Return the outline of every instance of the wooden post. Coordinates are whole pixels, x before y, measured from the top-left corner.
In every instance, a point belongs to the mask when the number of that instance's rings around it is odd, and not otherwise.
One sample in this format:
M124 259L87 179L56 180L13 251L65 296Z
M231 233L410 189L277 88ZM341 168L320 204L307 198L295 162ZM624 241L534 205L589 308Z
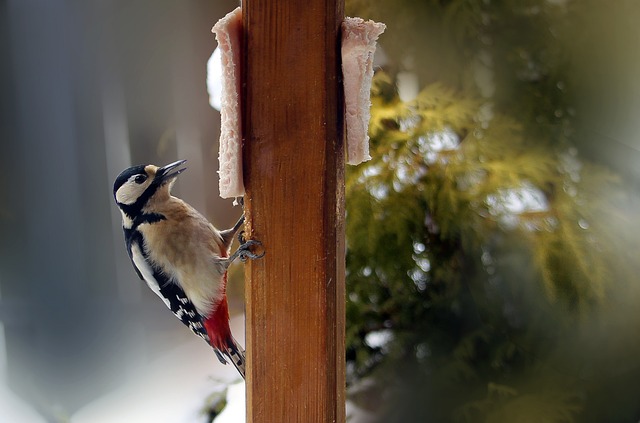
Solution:
M340 27L344 12L344 0L244 0L243 5L244 45L244 178L246 189L245 201L248 235L263 242L266 252L263 259L249 262L246 269L247 407L247 423L345 422L345 363L344 359L345 291L343 97L341 85L340 52Z

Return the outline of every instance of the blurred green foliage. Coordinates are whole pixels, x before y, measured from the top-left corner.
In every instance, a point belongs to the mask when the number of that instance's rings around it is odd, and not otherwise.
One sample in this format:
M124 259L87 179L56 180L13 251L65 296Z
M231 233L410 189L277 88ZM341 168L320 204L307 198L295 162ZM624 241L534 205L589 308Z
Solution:
M386 422L638 422L640 416L640 324L638 277L640 270L639 174L640 150L633 112L640 101L639 5L636 1L506 0L347 0L347 14L385 22L388 28L379 41L388 61L374 78L370 129L372 161L347 170L347 359L351 398ZM398 82L409 73L418 78L420 90L411 98L399 98Z

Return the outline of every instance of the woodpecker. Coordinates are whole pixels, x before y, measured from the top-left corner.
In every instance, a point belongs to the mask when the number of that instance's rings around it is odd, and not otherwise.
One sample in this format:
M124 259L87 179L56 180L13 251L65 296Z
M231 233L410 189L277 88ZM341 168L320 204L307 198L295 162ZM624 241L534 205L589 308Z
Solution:
M219 360L226 365L228 358L241 375L245 377L245 352L231 334L226 289L228 267L237 257L243 261L263 257L250 251L260 243L254 240L245 241L241 233L238 238L241 244L233 254L229 255L232 242L244 222L244 214L231 229L219 231L191 206L180 199L171 195L171 188L178 175L187 169L181 165L187 161L180 160L161 167L150 165L137 165L124 170L115 180L113 192L116 203L121 213L126 247L136 273L179 319L213 348Z

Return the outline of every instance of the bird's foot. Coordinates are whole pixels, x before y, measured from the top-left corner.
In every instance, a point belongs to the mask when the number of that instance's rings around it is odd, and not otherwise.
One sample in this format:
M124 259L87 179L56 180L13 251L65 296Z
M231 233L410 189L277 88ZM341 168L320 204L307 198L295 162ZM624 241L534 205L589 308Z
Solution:
M261 242L256 240L246 240L244 237L244 231L238 235L238 240L240 241L240 245L234 254L233 254L232 258L239 258L242 262L246 262L249 259L253 259L251 260L262 258L265 254L264 250L260 253L255 253L251 250L255 247L263 246Z

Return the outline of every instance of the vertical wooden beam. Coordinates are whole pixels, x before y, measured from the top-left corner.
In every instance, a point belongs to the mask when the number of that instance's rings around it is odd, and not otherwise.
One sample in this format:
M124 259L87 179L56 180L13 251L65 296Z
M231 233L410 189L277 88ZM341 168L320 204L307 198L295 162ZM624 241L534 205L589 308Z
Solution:
M245 0L243 4L244 42L244 132L245 136L244 157L245 202L248 235L263 242L266 252L265 258L248 263L246 270L247 314L247 423L330 422L345 423L345 363L344 359L345 291L343 102L340 63L340 27L344 12L344 0Z

